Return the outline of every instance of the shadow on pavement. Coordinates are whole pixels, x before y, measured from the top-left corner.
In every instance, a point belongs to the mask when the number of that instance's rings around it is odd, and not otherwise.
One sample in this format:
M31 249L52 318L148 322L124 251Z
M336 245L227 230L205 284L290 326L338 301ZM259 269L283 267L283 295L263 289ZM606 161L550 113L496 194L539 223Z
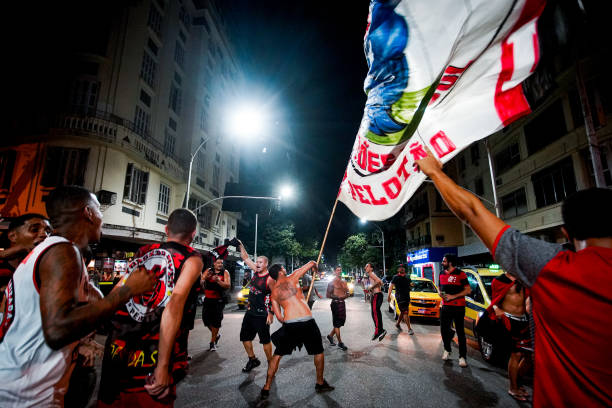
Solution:
M443 370L446 377L443 382L445 387L459 398L457 402L457 406L462 407L471 407L475 406L482 407L490 407L497 406L499 399L496 394L485 390L483 383L472 375L471 367L461 368L459 372L454 369L454 363L450 360L443 363Z

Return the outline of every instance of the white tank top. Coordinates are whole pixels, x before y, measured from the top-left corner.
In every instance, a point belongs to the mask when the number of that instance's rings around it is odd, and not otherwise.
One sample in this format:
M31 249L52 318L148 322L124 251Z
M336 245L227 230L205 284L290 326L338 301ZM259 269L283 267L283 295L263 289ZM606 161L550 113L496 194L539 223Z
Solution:
M46 239L30 252L17 268L5 292L6 298L5 312L0 327L0 406L5 407L48 407L63 406L63 397L66 392L76 356L75 349L78 341L57 350L52 350L46 343L43 335L38 284L35 276L38 260L44 252L52 246L61 243L70 243L66 238L53 236ZM79 286L79 301L87 301L87 276L85 268Z

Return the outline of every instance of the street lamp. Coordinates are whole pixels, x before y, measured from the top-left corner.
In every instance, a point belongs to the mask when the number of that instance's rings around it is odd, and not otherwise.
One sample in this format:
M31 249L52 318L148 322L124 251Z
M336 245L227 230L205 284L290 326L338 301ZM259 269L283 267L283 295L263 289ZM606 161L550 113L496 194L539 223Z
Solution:
M385 254L385 250L384 245L385 247L384 238L384 233L382 229L375 223L371 223L380 231L382 239L382 246L372 246L375 247L381 247L382 249L383 263L383 276L386 276L386 269ZM364 226L367 222L367 220L361 217L360 222Z
M264 129L265 116L264 112L261 108L257 108L253 105L243 104L237 109L231 111L227 116L226 120L228 124L228 132L233 136L240 136L253 137L262 133ZM193 162L198 152L211 137L206 137L195 150L191 155L189 165L189 169L187 185L187 203L186 207L189 208L190 191Z
M278 197L268 196L223 196L212 199L202 204L193 210L195 214L199 209L204 207L212 202L227 198L240 198L245 199L268 200L272 200L280 202L287 199L291 198L293 194L293 190L291 186L286 185L281 188L281 193ZM255 223L255 235L254 254L255 260L257 257L257 246L258 224L258 215L256 212Z

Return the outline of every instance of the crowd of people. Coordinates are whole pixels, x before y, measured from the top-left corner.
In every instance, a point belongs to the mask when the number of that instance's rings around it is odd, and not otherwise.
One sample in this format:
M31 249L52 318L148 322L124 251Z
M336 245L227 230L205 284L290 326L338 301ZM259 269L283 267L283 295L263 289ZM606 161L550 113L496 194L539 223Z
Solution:
M123 276L105 296L92 283L87 274L87 248L101 238L102 215L97 197L82 187L68 186L55 189L46 200L47 215L27 214L14 218L4 236L6 249L0 253L0 283L3 287L0 332L0 400L2 407L63 406L68 400L87 404L92 388L81 384L84 377L74 378L80 366L92 367L95 354L103 354L97 406L172 406L176 397L176 386L189 369L188 340L194 325L198 291L205 290L202 321L211 333L209 350L214 353L220 340L226 292L232 284L223 261L228 245L214 249L212 266L205 267L206 260L191 245L197 230L196 216L185 208L171 212L166 228L167 240L141 247ZM528 392L519 385L519 376L530 363L534 366L533 406L612 406L612 357L607 343L612 336L609 319L612 314L612 218L610 211L612 191L604 189L583 190L568 198L563 205L564 229L570 246L549 243L521 234L488 211L475 196L455 184L442 170L442 164L430 154L417 162L420 170L429 176L451 210L473 229L507 273L494 280L491 306L479 321L479 331L496 326L510 345L511 353L508 365L509 394L520 401L528 400ZM315 297L321 298L307 273L318 268L313 260L290 274L280 264L269 265L265 255L252 260L239 239L231 241L252 273L247 309L239 333L248 359L242 371L249 372L261 364L255 353L253 342L257 335L267 360L267 377L259 398L266 400L282 357L304 347L315 363L315 392L327 392L335 390L324 378L323 337L311 311ZM445 255L438 285L441 299L440 324L444 360L451 359L453 336L459 337L459 366L467 367L467 348L464 330L465 298L471 288L454 255ZM338 266L327 288L333 327L326 337L330 344L347 351L340 332L346 321L347 284L341 277L342 269ZM400 331L402 322L413 336L409 313L411 282L406 265L400 265L388 289L387 301L394 291L400 314L395 326ZM384 299L383 284L369 263L365 267L374 332L371 341L382 341L386 334L380 309ZM92 340L93 333L103 327L107 336L103 349ZM275 318L282 326L271 335L270 327ZM529 316L533 318L535 329L531 334Z

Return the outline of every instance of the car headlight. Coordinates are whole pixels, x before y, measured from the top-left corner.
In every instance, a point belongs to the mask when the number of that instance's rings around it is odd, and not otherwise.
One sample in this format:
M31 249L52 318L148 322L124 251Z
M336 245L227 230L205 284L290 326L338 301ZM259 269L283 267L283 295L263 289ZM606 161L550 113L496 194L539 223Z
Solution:
M348 286L349 290L353 290L354 289L354 285L353 283L349 283Z
M242 293L239 293L237 296L238 299L242 299L244 297Z

